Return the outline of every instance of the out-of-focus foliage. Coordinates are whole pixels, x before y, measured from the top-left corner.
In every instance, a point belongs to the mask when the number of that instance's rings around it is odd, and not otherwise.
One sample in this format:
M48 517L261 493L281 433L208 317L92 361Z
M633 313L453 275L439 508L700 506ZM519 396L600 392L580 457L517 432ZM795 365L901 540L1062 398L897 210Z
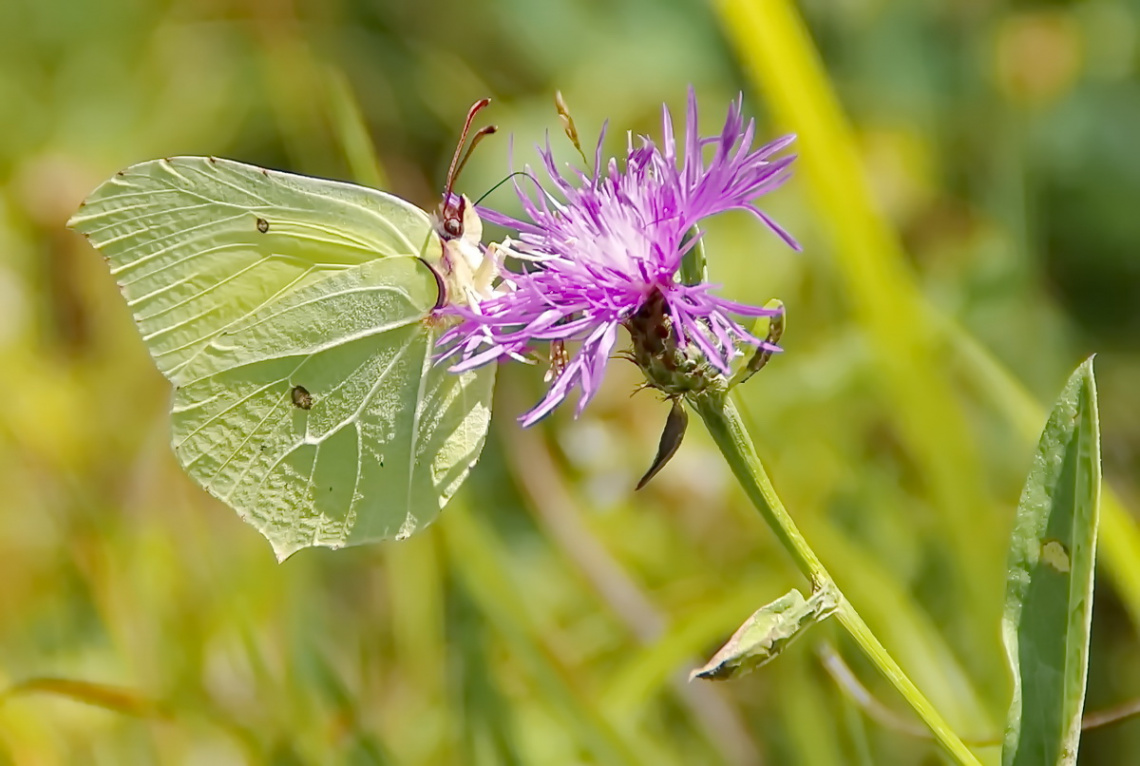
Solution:
M712 6L675 0L311 3L165 0L8 0L0 5L0 357L6 401L0 412L0 685L30 682L0 706L0 763L741 763L819 764L936 762L931 743L860 718L820 668L810 635L754 674L726 685L686 682L686 674L760 605L803 583L741 495L706 437L694 426L673 461L639 494L631 489L651 461L668 408L648 393L631 398L637 371L615 360L601 395L579 421L564 412L524 433L512 421L539 395L541 369L503 368L491 441L467 488L428 532L399 545L302 553L279 567L262 539L183 477L167 448L169 388L153 368L101 259L62 223L97 182L130 163L171 154L214 154L307 174L376 182L424 207L434 203L466 106L488 94L520 167L548 128L561 141L552 93L561 88L587 145L608 117L610 151L622 148L625 129L658 134L661 101L679 112L689 82L698 89L706 131L715 128L738 89L767 136L782 130ZM1138 41L1140 9L1122 0L1010 4L813 1L801 8L852 125L878 210L901 237L924 299L971 331L1039 398L1049 401L1077 360L1097 350L1106 479L1132 508L1138 504L1140 274ZM842 587L910 674L963 736L998 742L1011 688L999 636L1006 543L1034 441L980 402L987 383L947 355L924 362L923 373L957 400L971 473L938 434L901 424L875 338L859 320L839 252L845 221L822 216L802 174L768 201L768 210L806 244L795 256L744 215L714 221L707 240L711 275L732 298L759 304L778 295L794 318L786 350L742 389L756 438L782 495ZM1136 631L1107 577L1098 579L1087 706L1094 710L1140 695ZM1140 753L1138 722L1086 734L1081 763L1117 765ZM483 144L461 182L475 197L506 176L509 150L503 137ZM902 710L900 700L840 641L851 667L886 706ZM509 210L513 196L505 186L486 201ZM829 146L800 146L826 167ZM362 166L372 141L382 170Z

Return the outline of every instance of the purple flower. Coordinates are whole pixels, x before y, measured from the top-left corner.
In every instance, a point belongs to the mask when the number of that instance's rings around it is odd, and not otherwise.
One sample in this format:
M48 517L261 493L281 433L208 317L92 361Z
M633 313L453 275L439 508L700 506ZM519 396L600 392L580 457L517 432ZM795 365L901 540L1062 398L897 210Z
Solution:
M772 157L791 144L795 136L785 136L753 150L755 124L742 118L742 97L732 102L720 136L699 137L696 95L690 87L682 158L678 154L670 113L664 108L661 147L644 136L635 144L631 135L623 169L614 158L602 167L600 136L592 175L575 170L570 181L557 169L549 143L538 151L548 179L534 198L515 183L527 220L518 220L490 210L480 210L486 220L518 230L519 240L502 245L504 253L523 260L523 272L504 271L497 294L476 304L449 307L462 320L439 340L445 357L457 358L451 369L460 372L506 357L522 358L537 341L578 341L581 348L556 374L544 398L519 420L527 427L548 414L576 387L582 391L576 408L579 414L598 388L620 327L652 301L666 321L678 348L693 343L713 367L727 375L738 343L779 351L778 347L752 335L730 316L772 316L776 311L739 304L712 295L712 284L682 285L677 276L683 255L697 243L690 230L705 217L733 209L747 210L793 248L800 249L794 239L751 201L783 184L794 156ZM715 147L706 163L704 149Z

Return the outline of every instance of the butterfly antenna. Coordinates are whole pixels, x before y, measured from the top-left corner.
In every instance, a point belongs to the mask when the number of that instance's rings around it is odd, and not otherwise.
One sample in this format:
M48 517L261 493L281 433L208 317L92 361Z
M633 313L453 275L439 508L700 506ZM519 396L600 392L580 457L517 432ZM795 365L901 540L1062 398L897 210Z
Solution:
M470 149L465 156L462 151L467 141L467 137L476 114L491 103L489 98L484 98L474 103L469 110L459 141L457 145L447 174L444 201L445 205L450 199L455 179L470 153ZM476 135L476 142L480 135L486 135L488 131L484 128ZM490 132L495 131L493 127Z
M475 148L480 142L484 138L488 135L494 134L497 130L497 126L492 125L484 127L477 131L473 137L455 171L455 177L458 177L467 163Z
M477 206L488 196L508 181L517 176L521 176L526 177L533 181L537 186L541 187L537 178L532 173L525 171L514 171L498 182L489 189L477 199L473 204Z

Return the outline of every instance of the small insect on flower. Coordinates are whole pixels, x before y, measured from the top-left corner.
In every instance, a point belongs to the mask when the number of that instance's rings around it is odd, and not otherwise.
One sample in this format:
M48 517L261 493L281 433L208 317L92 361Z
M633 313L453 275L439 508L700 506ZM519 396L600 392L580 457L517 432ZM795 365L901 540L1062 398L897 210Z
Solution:
M580 413L598 389L621 326L628 328L634 341L632 356L645 373L648 384L672 397L698 391L715 380L724 381L741 345L778 352L776 345L753 335L732 317L776 316L781 310L743 305L713 295L711 284L684 284L678 274L684 255L697 245L700 234L694 227L705 218L729 210L747 210L792 248L799 249L796 241L753 202L783 184L794 156L774 157L795 140L790 134L753 150L755 121L743 121L741 97L732 103L720 135L702 138L699 133L696 95L690 87L684 138L675 139L670 112L663 108L662 143L630 137L624 162L602 162L603 127L590 173L576 171L569 179L558 170L549 143L538 151L547 180L541 183L528 172L538 189L534 196L516 181L515 187L525 214L522 220L481 208L482 218L518 231L517 240L504 242L500 249L525 264L521 272L502 271L499 291L478 303L448 307L462 320L439 340L445 358L452 358L452 371L470 370L507 356L519 358L540 342L581 344L572 358L558 365L545 397L519 420L527 427L547 415L575 389L580 391L576 412Z

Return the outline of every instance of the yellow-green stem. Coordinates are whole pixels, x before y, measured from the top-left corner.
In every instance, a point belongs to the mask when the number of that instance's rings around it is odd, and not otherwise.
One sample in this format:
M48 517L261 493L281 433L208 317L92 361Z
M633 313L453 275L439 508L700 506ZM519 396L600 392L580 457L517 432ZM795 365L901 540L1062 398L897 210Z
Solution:
M727 394L709 393L691 400L692 405L702 418L738 480L759 512L811 584L813 591L827 586L840 595L836 617L867 657L896 688L930 729L937 740L958 763L978 766L978 760L959 738L886 650L841 591L797 527L777 495L758 456L737 410Z

